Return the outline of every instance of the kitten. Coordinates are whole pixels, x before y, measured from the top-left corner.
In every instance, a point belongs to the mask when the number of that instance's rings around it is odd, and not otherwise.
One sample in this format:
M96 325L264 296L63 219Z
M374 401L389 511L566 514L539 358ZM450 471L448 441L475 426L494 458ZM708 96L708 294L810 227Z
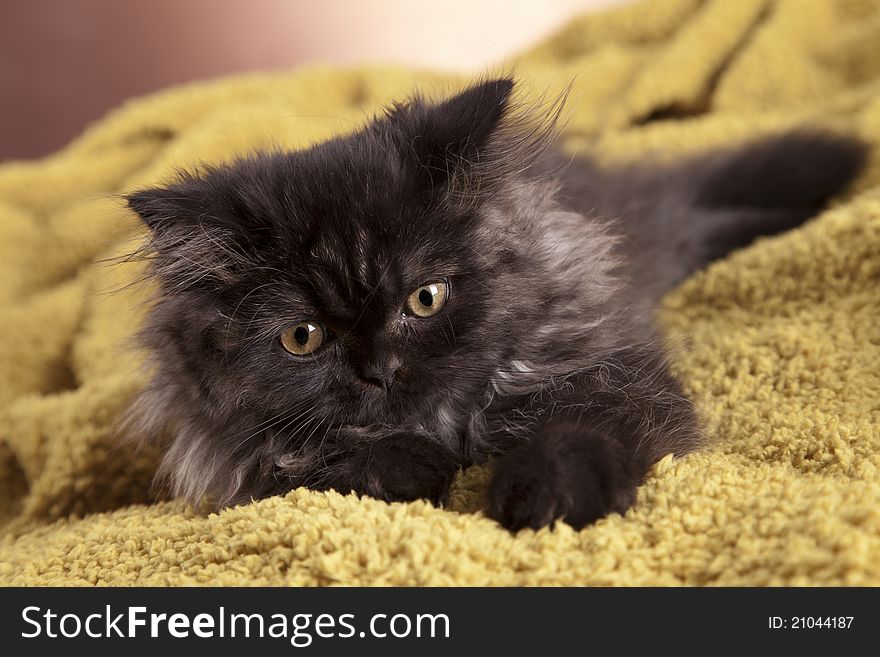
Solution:
M153 378L131 409L141 436L165 436L168 446L159 473L174 493L194 502L206 497L220 508L302 487L370 495L383 500L444 500L458 468L496 456L488 497L488 514L509 529L538 528L561 519L577 528L630 506L649 467L665 454L683 455L701 446L695 412L670 371L652 315L659 296L691 273L756 237L793 228L816 213L859 172L867 153L860 142L818 133L794 133L668 165L640 164L603 169L584 157L572 161L552 149L560 103L542 116L514 106L510 78L479 83L441 103L416 99L395 105L361 130L299 152L258 154L128 196L128 203L151 230L151 269L161 289L141 336L152 354Z

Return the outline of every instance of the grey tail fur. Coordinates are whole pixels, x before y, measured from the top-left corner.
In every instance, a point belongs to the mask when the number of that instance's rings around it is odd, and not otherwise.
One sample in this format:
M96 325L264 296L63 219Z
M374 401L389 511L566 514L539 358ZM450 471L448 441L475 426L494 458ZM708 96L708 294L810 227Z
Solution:
M563 192L569 203L585 214L597 213L615 220L623 234L630 278L648 301L656 298L695 271L762 236L776 234L796 227L822 211L830 200L844 192L865 166L870 149L863 141L826 132L801 130L755 141L739 147L699 154L672 165L644 162L603 169L588 159L577 158L565 172Z

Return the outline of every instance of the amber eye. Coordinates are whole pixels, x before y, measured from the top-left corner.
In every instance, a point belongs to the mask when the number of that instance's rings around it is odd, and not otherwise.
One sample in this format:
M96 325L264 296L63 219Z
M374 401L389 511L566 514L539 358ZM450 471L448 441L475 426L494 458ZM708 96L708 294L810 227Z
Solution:
M326 334L321 325L315 322L307 321L303 321L284 330L281 334L280 338L282 345L289 353L300 356L310 354L317 350L325 342Z
M432 316L438 313L444 306L448 298L448 287L447 282L441 281L423 285L416 289L408 298L406 304L407 311L418 317L424 318Z

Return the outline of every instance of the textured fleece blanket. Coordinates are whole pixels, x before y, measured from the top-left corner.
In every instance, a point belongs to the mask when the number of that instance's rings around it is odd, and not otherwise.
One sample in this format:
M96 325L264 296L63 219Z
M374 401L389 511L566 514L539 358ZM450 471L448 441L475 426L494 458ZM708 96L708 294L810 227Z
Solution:
M448 509L423 503L397 504L304 490L211 514L171 501L152 500L149 486L158 458L154 451L120 446L114 431L121 412L145 379L130 339L142 316L150 285L137 283L141 264L118 261L143 238L142 228L119 200L123 192L167 178L175 168L222 160L261 146L301 147L358 125L366 114L418 87L432 93L450 92L465 81L459 77L375 68L348 70L308 68L288 73L239 77L187 86L129 102L51 158L0 166L0 584L122 584L664 585L880 584L880 156L834 207L796 231L758 242L688 281L665 300L662 321L678 349L674 364L702 416L712 447L701 453L657 463L632 510L577 532L567 526L509 534L480 513L487 471L478 467L461 474ZM607 159L636 157L649 150L670 157L807 123L864 137L880 151L880 6L871 0L657 0L580 19L513 63L524 88L553 94L574 79L565 138L569 149L590 148Z

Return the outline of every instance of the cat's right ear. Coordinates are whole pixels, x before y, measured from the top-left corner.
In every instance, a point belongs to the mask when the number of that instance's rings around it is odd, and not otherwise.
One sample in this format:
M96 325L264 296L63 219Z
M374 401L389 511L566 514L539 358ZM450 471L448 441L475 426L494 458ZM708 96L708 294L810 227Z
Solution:
M179 190L161 187L142 189L125 196L127 204L153 232L175 227L188 222L192 215L200 211L198 201L185 195Z
M147 188L125 196L129 208L137 214L150 231L150 235L141 248L141 253L148 253L157 279L170 290L180 293L192 289L227 285L236 279L239 273L253 268L255 262L246 252L249 245L246 233L235 229L236 222L223 219L217 208L210 204L206 193L196 188L197 178L184 178L176 186Z
M161 221L161 217L164 213L158 208L163 197L162 190L153 188L141 190L125 196L125 198L128 208L136 213L144 223L153 231Z

